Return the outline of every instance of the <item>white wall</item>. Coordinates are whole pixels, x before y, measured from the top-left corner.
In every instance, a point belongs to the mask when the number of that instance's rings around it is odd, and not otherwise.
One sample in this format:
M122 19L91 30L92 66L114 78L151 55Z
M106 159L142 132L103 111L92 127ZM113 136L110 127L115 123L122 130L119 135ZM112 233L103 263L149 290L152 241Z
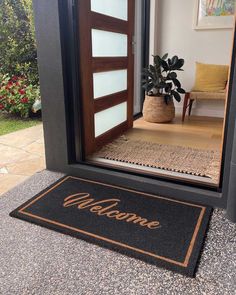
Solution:
M168 52L170 56L177 55L185 59L186 63L184 67L184 72L179 74L179 78L182 82L184 88L188 91L193 87L195 74L195 61L206 63L223 64L230 64L231 52L233 36L233 29L215 30L194 30L193 27L195 0L151 0L154 9L151 14L151 38L154 39L150 41L151 47L151 52L162 54ZM224 112L224 102L208 102L206 101L195 104L193 111L196 115L223 116ZM177 112L181 112L183 106L179 104L177 106ZM153 15L155 11L155 22L153 22Z
M150 0L150 30L149 49L149 60L151 64L153 61L153 55L156 54L157 54L158 49L157 45L158 43L157 36L158 22L159 18L158 13L159 15L159 10L158 6L159 2L155 0Z

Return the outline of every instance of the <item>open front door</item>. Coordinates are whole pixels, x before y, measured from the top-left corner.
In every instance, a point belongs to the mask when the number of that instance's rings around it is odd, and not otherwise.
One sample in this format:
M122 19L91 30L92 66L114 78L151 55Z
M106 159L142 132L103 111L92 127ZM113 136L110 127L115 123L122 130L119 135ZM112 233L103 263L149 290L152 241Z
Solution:
M87 156L96 151L97 149L121 134L133 126L133 42L134 20L134 0L79 0L79 28L80 68L82 95L83 128L84 144L84 153Z

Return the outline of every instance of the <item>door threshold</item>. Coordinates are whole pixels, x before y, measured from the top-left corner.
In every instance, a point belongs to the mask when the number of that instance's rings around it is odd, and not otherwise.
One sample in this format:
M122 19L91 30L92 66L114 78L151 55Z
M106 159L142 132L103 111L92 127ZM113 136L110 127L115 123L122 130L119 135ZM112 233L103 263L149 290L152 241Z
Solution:
M164 178L170 179L171 180L184 181L188 183L193 183L201 185L208 186L214 188L218 188L218 183L214 182L211 178L186 174L178 172L170 171L157 168L147 167L142 166L135 164L133 164L111 160L99 158L94 156L91 156L86 159L87 164L93 164L104 167L123 169L126 172L134 172L147 175L154 176L158 176Z

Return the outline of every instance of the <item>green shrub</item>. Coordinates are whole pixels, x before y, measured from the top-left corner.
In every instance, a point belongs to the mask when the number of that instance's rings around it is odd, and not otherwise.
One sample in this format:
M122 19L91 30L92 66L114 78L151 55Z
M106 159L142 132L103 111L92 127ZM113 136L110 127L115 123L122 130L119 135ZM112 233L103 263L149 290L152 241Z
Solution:
M5 113L9 113L19 115L20 117L27 118L30 114L32 110L32 107L36 100L40 99L39 89L38 85L27 84L27 81L25 77L21 77L13 76L11 79L9 75L0 75L0 112Z
M33 84L38 84L37 56L34 32L34 28L32 6L32 0L0 0L0 73L5 74L7 73L11 76L15 75L18 76L26 76L29 82Z

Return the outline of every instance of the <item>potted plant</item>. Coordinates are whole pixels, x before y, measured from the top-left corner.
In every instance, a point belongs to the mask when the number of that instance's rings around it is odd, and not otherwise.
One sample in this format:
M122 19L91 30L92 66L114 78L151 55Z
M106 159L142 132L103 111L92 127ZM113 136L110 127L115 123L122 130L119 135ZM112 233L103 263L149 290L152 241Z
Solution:
M149 122L160 123L168 122L172 120L175 116L175 108L173 100L174 98L177 102L181 101L181 94L185 94L185 90L181 86L181 82L177 79L177 75L176 71L183 71L182 67L183 67L185 61L177 56L173 56L172 58L168 58L168 54L165 54L162 58L158 55L154 56L154 65L151 65L143 70L143 77L144 75L143 85L142 85L146 92L146 97L144 102L143 111L143 115L145 120Z

